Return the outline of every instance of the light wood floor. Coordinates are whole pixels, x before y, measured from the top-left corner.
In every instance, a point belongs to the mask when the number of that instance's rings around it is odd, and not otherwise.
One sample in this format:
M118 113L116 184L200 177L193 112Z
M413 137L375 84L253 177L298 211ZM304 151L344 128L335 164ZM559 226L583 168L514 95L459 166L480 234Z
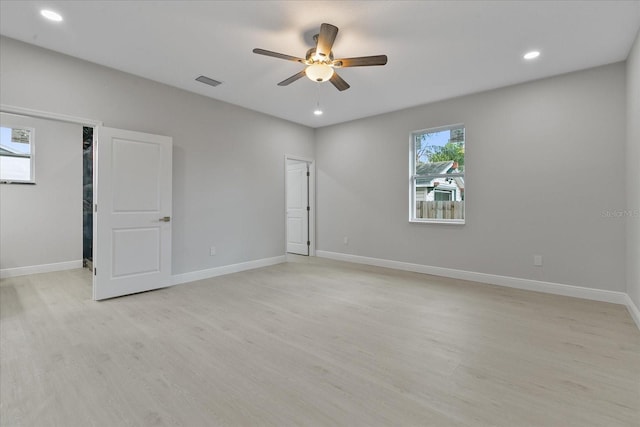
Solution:
M1 318L0 339L0 425L5 426L424 426L640 426L640 332L623 306L569 298L404 272L307 258L303 260L102 302L91 302L90 277L85 269L7 279L0 286Z

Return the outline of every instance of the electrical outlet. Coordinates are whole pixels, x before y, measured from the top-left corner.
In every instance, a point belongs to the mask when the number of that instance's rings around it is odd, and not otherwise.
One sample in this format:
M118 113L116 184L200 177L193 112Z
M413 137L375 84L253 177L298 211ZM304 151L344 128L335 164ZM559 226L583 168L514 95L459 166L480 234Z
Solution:
M210 256L215 256L216 254L216 248L215 246L211 246L210 249Z
M534 266L542 266L543 264L542 255L534 255Z
M346 236L344 236L343 241L344 245L348 245L349 241L349 238Z

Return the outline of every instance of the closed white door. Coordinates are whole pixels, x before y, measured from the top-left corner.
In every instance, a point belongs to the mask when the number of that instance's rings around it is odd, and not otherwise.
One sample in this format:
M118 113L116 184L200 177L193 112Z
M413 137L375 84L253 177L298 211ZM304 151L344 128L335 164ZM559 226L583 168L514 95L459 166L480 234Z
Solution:
M286 251L290 253L305 255L309 255L309 204L308 165L306 162L287 160L286 198L287 232L287 246Z
M171 285L171 222L172 196L172 138L168 137L103 127L98 127L95 149L94 247L94 264L93 299L98 300L165 287Z

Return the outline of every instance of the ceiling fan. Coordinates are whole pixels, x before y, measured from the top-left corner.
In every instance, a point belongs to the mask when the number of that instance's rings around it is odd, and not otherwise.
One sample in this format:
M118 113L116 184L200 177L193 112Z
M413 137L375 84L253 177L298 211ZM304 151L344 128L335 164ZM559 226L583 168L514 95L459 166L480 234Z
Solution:
M387 55L382 55L348 58L334 59L332 49L332 47L339 29L335 26L327 23L323 23L320 28L320 32L313 37L316 42L316 47L309 49L306 54L304 59L280 53L257 48L252 50L254 53L264 55L296 62L306 65L306 68L298 73L278 83L279 86L286 86L292 83L306 75L310 80L318 82L323 82L329 80L340 92L347 89L351 86L335 72L335 68L349 67L385 65L387 62Z

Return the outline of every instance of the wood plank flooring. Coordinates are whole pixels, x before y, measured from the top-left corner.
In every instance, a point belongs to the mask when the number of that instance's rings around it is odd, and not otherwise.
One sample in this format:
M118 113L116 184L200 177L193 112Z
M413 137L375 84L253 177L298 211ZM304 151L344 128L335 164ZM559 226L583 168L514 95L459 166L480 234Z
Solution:
M5 279L0 285L0 426L567 426L640 426L640 332L623 306L312 258L101 302L91 302L90 274L84 269Z

